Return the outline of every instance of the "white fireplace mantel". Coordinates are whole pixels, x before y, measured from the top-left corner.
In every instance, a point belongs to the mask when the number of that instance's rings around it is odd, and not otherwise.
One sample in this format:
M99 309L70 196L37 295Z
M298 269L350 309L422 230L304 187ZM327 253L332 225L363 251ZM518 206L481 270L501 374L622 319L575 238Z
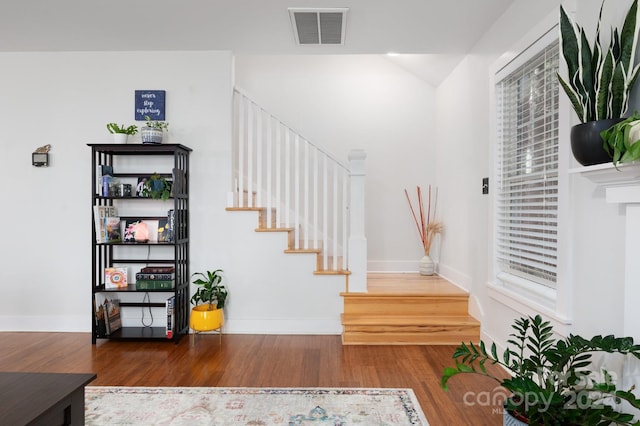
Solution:
M605 189L606 203L621 204L625 205L625 270L624 303L624 335L633 337L635 341L640 341L640 309L637 308L637 304L640 299L640 269L635 263L640 257L640 162L620 164L617 168L610 163L584 167L569 170L569 173L584 176Z

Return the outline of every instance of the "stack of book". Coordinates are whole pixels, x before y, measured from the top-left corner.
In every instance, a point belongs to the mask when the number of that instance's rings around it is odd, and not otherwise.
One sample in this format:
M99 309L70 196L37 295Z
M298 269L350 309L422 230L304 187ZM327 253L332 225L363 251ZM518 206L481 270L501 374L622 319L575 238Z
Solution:
M175 296L171 296L170 298L166 300L166 305L165 303L167 319L166 328L166 337L170 340L173 336L175 325Z
M164 290L173 289L175 285L175 267L171 266L166 267L162 266L149 266L141 269L140 272L136 273L136 290Z

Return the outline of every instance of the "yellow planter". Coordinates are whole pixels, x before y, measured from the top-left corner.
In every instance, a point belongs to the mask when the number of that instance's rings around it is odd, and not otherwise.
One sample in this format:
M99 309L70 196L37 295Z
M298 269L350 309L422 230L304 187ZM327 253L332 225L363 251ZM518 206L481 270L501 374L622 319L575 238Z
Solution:
M207 331L211 331L222 328L224 321L223 309L208 310L209 306L207 303L202 305L199 305L192 308L190 319L190 328L196 331L202 332Z

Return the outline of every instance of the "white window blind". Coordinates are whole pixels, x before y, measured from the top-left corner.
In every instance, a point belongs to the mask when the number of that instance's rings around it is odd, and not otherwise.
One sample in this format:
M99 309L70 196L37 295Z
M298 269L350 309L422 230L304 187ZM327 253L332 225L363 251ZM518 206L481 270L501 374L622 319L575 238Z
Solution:
M557 39L529 57L516 67L510 66L508 74L496 82L497 132L495 247L496 260L500 275L508 274L555 289L557 272L558 176L558 87L557 76L559 52Z

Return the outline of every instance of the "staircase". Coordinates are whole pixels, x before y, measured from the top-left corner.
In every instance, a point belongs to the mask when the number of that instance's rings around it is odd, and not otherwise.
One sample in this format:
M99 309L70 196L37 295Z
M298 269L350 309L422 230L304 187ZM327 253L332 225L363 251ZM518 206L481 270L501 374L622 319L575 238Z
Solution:
M289 227L280 227L274 222L276 216L274 211L271 217L269 227L267 220L267 208L261 207L227 207L226 211L254 211L258 213L258 225L255 232L278 232L287 233L287 246L284 250L285 253L292 254L312 254L316 256L316 269L312 272L317 275L350 275L350 271L345 268L343 256L327 257L325 264L325 256L320 244L317 248L303 248L304 243L300 242L296 245L295 238L295 228Z
M468 294L439 276L423 276L417 274L368 274L367 281L368 293L342 293L344 300L344 312L342 316L343 331L342 340L344 345L453 345L465 341L480 342L480 323L468 314Z
M345 275L345 290L342 294L344 307L342 318L344 345L387 344L458 344L462 341L479 341L479 323L468 315L468 294L440 277L426 277L415 274L367 274L367 244L364 230L365 216L364 196L365 190L364 151L355 150L350 153L348 162L339 161L323 148L307 140L294 130L260 107L236 88L234 96L233 186L226 211L257 211L257 233L287 233L285 253L316 256L314 275Z

